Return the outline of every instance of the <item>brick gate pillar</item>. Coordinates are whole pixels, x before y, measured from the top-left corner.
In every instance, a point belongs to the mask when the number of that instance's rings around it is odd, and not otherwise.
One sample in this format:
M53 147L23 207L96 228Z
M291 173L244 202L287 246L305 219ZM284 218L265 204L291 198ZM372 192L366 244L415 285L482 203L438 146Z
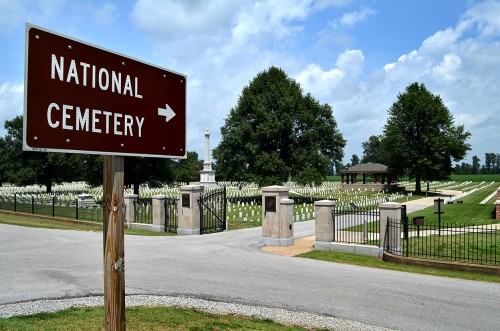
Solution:
M189 185L185 186L180 186L180 198L178 204L178 227L177 232L178 234L189 235L200 234L200 209L198 201L200 197L204 190L203 186L195 185Z
M261 242L269 246L291 246L294 244L293 231L293 200L289 198L289 188L284 186L269 186L262 188L262 235Z

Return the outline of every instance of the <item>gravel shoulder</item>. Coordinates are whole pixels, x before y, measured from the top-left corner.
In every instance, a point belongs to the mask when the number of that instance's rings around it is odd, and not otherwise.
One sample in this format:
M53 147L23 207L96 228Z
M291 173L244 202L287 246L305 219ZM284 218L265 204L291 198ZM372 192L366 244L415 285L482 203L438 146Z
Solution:
M270 319L281 324L298 326L308 328L319 328L335 330L346 330L367 331L390 330L390 329L373 326L357 322L326 316L322 316L304 312L299 312L283 309L238 304L212 301L194 298L167 296L141 295L131 295L126 297L126 307L141 306L164 306L190 308L204 311L215 314L229 314L264 319ZM74 307L90 307L103 306L104 300L102 296L91 296L87 297L60 299L46 299L12 304L0 305L0 318L7 318L15 316L21 316L30 315L43 312L53 312Z

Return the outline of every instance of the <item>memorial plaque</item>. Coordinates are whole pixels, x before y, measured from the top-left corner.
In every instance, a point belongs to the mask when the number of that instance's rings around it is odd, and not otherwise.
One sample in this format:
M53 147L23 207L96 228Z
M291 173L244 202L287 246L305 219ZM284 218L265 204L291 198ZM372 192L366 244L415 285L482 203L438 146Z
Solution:
M182 207L190 208L190 194L182 194Z
M266 196L265 199L265 212L276 212L276 197L272 196Z

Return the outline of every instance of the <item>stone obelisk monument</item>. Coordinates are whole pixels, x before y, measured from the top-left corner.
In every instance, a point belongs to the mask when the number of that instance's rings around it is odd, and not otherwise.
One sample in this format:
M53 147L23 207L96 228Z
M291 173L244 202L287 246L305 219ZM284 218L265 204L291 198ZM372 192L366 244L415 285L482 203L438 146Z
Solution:
M216 187L218 186L215 180L215 171L211 168L210 136L208 129L206 127L205 138L205 157L203 165L203 170L200 171L200 185L206 187L204 188Z

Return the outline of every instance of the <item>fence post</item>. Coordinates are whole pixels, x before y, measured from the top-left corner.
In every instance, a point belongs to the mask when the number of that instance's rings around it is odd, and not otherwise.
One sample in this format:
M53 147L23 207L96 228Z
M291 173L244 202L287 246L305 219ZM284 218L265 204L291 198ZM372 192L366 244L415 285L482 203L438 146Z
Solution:
M180 198L178 204L178 224L177 233L184 235L198 235L201 233L200 226L201 210L198 201L204 190L204 186L194 185L180 186Z
M32 214L35 214L35 206L34 197L32 194L31 198L32 206Z
M293 233L293 200L289 199L289 188L285 186L269 186L262 188L262 235L261 242L269 246L290 246L294 244Z
M52 217L55 217L55 201L56 197L54 194L52 197Z
M126 194L124 195L125 215L125 221L127 225L127 228L131 228L131 224L136 222L137 218L136 202L137 202L138 195L134 194Z
M379 236L380 242L380 248L385 249L387 222L388 218L395 220L401 220L401 204L393 202L388 202L380 204L380 232ZM400 222L397 222L398 226L397 228L393 229L392 234L396 234L389 237L390 241L386 243L391 248L393 252L401 252L401 239Z
M332 213L333 209L335 206L335 201L325 200L322 200L314 202L315 212L315 247L319 246L321 242L334 242L334 227Z
M79 209L78 198L76 198L76 202L75 207L76 205L75 216L77 217L75 217L77 221L79 218Z
M157 232L164 232L165 230L165 201L166 197L162 195L154 195L152 198L153 223L153 230Z
M497 191L497 199L495 203L496 207L496 220L500 220L500 188L498 188Z
M14 196L14 212L17 212L17 193L15 193Z

